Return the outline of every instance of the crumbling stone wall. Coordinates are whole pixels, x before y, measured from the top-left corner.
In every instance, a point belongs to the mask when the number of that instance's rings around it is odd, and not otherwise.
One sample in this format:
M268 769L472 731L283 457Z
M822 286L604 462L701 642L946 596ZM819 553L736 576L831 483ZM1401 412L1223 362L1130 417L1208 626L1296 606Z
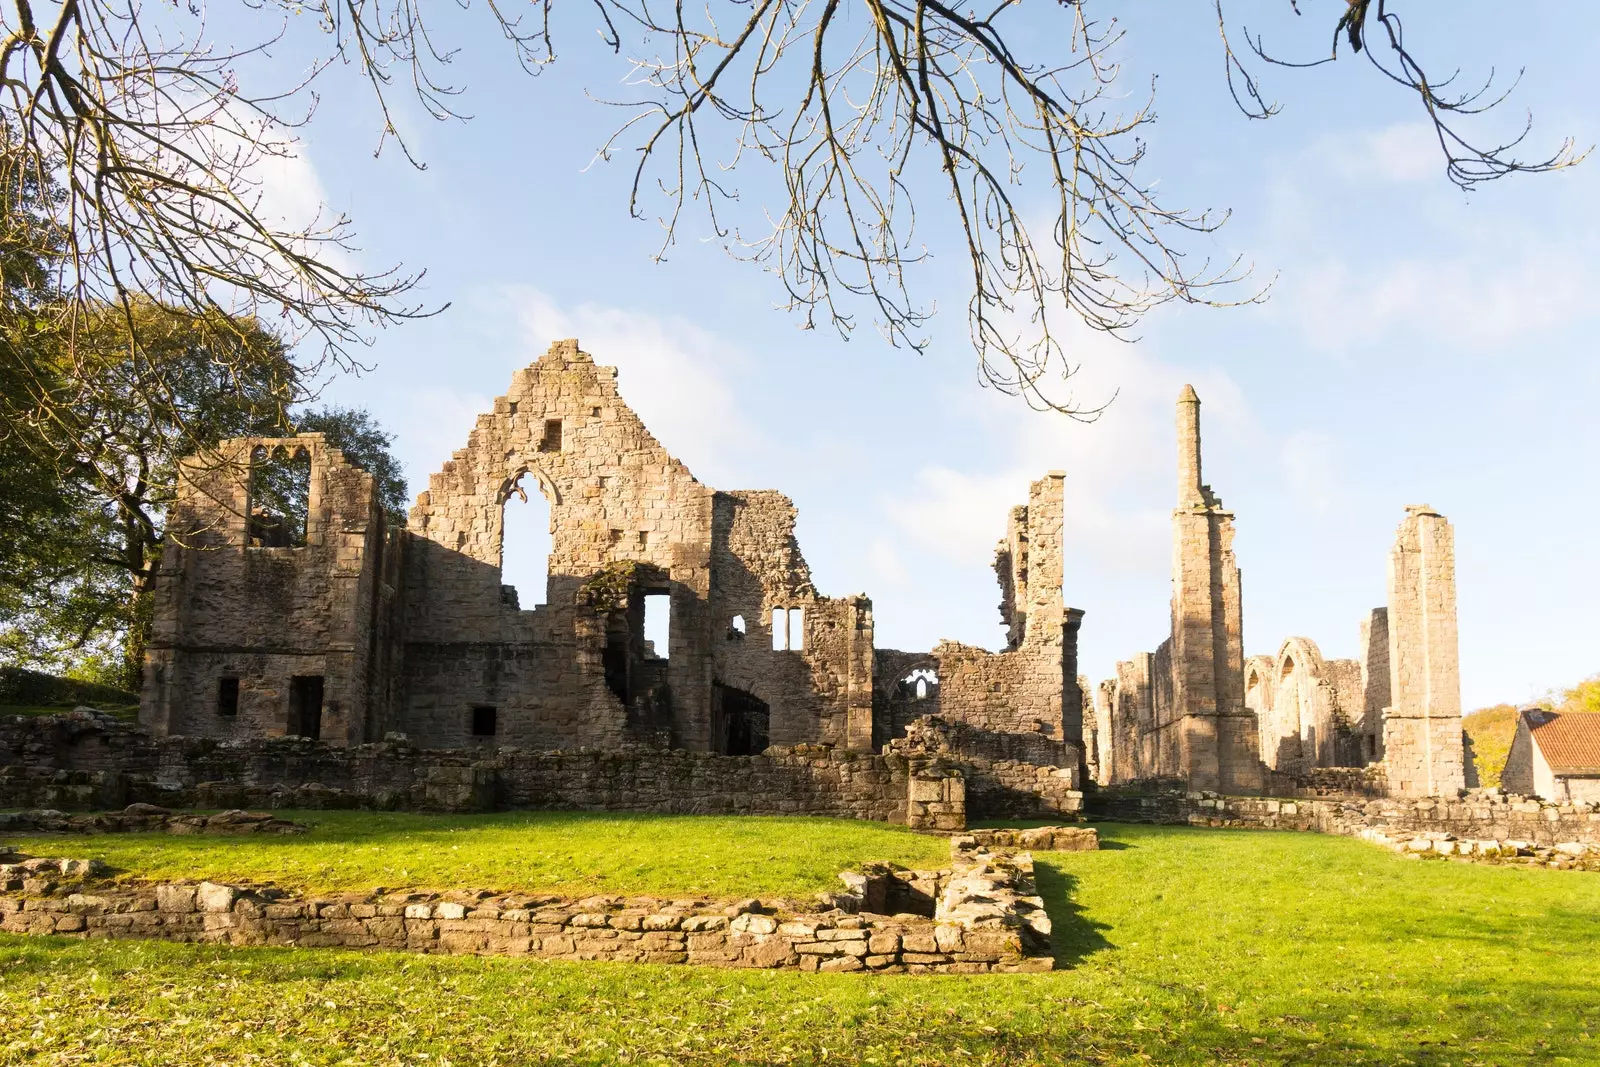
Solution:
M554 960L632 962L831 972L980 974L1052 970L1046 918L1043 940L1013 915L1010 924L923 920L911 915L854 915L835 911L769 915L759 902L664 901L651 898L593 897L575 901L553 897L411 894L404 899L364 896L298 897L257 888L213 883L168 883L130 888L30 877L35 890L0 892L0 932L145 939L235 945L285 945L450 954L530 956ZM1027 918L1044 917L1033 896L1016 902Z
M1274 656L1242 657L1238 570L1232 554L1232 516L1201 478L1199 399L1187 386L1178 402L1179 505L1174 514L1172 634L1153 654L1117 664L1117 678L1102 685L1107 751L1099 757L1103 784L1176 779L1196 790L1251 794L1304 778L1319 769L1366 766L1383 760L1380 779L1401 795L1452 795L1466 785L1460 721L1452 535L1445 519L1426 507L1409 508L1391 557L1388 607L1375 610L1361 623L1359 658L1326 660L1310 638L1289 637Z
M383 720L388 692L375 680L374 661L381 625L393 609L395 590L382 580L395 572L385 561L399 550L387 533L373 477L351 465L317 433L289 438L243 438L222 443L216 454L186 459L181 465L177 494L168 518L169 537L156 577L139 720L155 732L225 739L313 733L333 743L355 744L372 739L372 723ZM302 545L259 536L264 516L251 495L253 474L275 454L303 457L309 464L308 507ZM316 713L296 716L294 679L316 679Z
M1468 840L1521 841L1549 845L1564 842L1600 843L1600 805L1556 803L1480 791L1462 797L1390 798L1271 798L1226 796L1182 791L1146 792L1112 789L1090 795L1086 800L1090 817L1122 821L1314 831L1352 836L1367 836L1368 831L1379 830L1396 837L1428 833L1448 834Z
M1031 485L1028 505L1011 510L1007 536L997 549L995 566L1002 587L1002 620L1008 631L1007 650L997 653L954 642L941 642L932 655L939 663L939 713L942 718L997 733L1035 733L1071 745L1081 758L1083 746L1083 697L1077 681L1077 635L1084 612L1066 607L1063 597L1064 472L1055 471Z
M1082 748L1083 699L1076 673L1077 613L1061 603L1063 475L1035 482L1028 506L1015 509L1006 541L1010 647L1000 654L952 645L922 657L936 687L935 702L912 708L879 673L870 599L819 594L795 537L795 505L772 491L718 492L702 484L653 437L619 395L617 376L568 339L522 370L418 497L405 531L386 531L373 481L314 436L227 442L222 463L187 462L173 519L181 541L159 575L143 720L153 733L234 740L297 734L349 746L398 734L426 749L621 749L638 744L738 756L810 743L869 753L900 734L912 715L944 710L945 675L954 679L949 713L990 729L1035 732ZM311 468L310 521L303 547L252 539L252 456L280 448L304 454ZM552 545L544 590L516 590L504 583L505 509L536 493L549 504ZM645 604L656 595L670 600L668 639L657 649L644 637Z
M617 751L425 750L397 742L337 747L291 738L221 744L207 739L152 736L105 716L77 712L66 716L0 718L0 808L119 809L131 803L202 809L362 808L383 810L466 811L552 809L707 814L808 814L884 821L955 830L967 821L961 763L923 753L860 755L817 746L769 749L765 755L738 757L641 747ZM916 784L926 778L938 795L930 799Z
M1077 818L1083 807L1083 784L1079 750L1074 746L1040 736L987 731L969 724L927 716L910 724L906 736L891 743L887 751L913 758L935 757L961 768L967 817L975 819L1052 817L1062 815Z
M18 860L0 853L0 930L11 933L159 939L172 941L514 955L569 960L698 964L834 972L977 974L1052 970L1051 923L1037 890L1032 855L996 843L1002 837L1090 850L1098 845L1093 831L1048 828L1043 831L994 831L982 845L974 837L952 837L949 869L891 873L882 865L840 875L849 889L809 902L663 900L651 897L592 896L577 900L549 895L495 895L463 888L445 894L410 892L306 898L278 890L207 882L125 886L110 883L98 861L43 857Z

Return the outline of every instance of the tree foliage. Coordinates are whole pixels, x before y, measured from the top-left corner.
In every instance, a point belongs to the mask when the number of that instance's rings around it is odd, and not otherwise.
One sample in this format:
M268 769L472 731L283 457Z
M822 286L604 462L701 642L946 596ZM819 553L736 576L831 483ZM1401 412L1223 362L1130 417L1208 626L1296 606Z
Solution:
M380 502L390 525L402 526L406 524L409 502L407 484L399 464L390 449L394 439L366 409L320 406L295 413L291 419L295 432L321 432L330 445L340 450L347 461L371 474L377 482Z

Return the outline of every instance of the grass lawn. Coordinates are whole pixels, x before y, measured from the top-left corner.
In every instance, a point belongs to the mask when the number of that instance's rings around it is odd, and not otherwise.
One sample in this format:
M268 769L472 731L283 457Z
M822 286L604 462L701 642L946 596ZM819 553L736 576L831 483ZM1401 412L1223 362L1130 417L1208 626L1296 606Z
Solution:
M1175 1064L1600 1064L1600 878L1587 874L1410 860L1351 839L1294 834L1106 825L1104 852L1040 855L1040 884L1055 921L1062 970L1049 974L960 978L864 977L273 949L235 950L176 945L0 937L0 1064L168 1063L425 1065L644 1063L681 1064L860 1062L886 1064L1171 1063ZM719 855L722 820L706 819L702 853ZM747 864L752 880L768 865L758 848ZM689 830L674 828L659 839L689 840ZM693 855L674 869L696 871Z
M611 815L554 812L454 816L328 811L280 811L273 814L313 827L305 835L177 836L162 834L110 834L91 837L0 837L28 854L99 858L127 876L145 880L201 879L274 884L301 891L363 891L406 888L618 894L809 897L822 890L839 889L838 872L865 862L888 859L913 868L944 867L950 858L947 841L886 824L814 818Z

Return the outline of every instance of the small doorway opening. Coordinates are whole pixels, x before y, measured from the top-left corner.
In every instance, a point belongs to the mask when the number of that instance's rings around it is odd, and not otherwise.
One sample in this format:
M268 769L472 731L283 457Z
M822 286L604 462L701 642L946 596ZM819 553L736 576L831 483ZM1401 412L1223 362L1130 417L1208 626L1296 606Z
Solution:
M716 735L713 740L722 755L757 755L765 751L770 742L770 707L766 702L745 691L718 683L714 687L713 728Z
M320 733L324 694L324 676L293 676L290 681L289 700L289 714L286 733L292 736L298 736L320 740Z

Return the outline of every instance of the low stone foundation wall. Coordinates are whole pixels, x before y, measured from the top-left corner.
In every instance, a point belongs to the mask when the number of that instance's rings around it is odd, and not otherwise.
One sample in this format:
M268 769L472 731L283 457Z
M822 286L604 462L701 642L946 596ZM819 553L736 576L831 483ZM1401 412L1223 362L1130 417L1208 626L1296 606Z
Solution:
M1053 969L1049 920L1034 889L1032 857L979 849L970 839L957 839L950 870L931 873L939 896L932 917L909 913L886 915L832 908L818 913L765 907L758 901L724 902L597 896L575 901L558 897L475 893L301 898L275 890L208 882L127 886L104 882L105 868L93 861L39 858L0 865L0 932L255 945L288 945L442 953L528 956L564 960L705 964L733 967L919 974L1040 971Z
M348 808L453 812L550 809L688 814L806 814L895 822L921 828L952 830L966 826L966 802L962 768L948 759L922 755L854 755L820 745L768 750L765 755L734 757L649 748L615 751L537 752L508 748L467 751L422 750L400 742L342 748L293 737L232 743L185 737L156 738L101 714L81 710L62 716L0 718L0 806L102 811L140 802L178 808Z
M1371 830L1402 841L1430 833L1474 841L1521 842L1548 846L1572 842L1600 844L1600 806L1561 804L1493 793L1469 793L1466 797L1413 799L1317 798L1282 799L1179 792L1133 793L1102 789L1086 798L1090 817L1119 821L1317 831L1352 836L1369 836Z
M1093 828L1077 826L1049 826L1025 829L976 829L965 834L978 846L986 848L1023 849L1034 851L1096 851L1099 847L1098 831Z

